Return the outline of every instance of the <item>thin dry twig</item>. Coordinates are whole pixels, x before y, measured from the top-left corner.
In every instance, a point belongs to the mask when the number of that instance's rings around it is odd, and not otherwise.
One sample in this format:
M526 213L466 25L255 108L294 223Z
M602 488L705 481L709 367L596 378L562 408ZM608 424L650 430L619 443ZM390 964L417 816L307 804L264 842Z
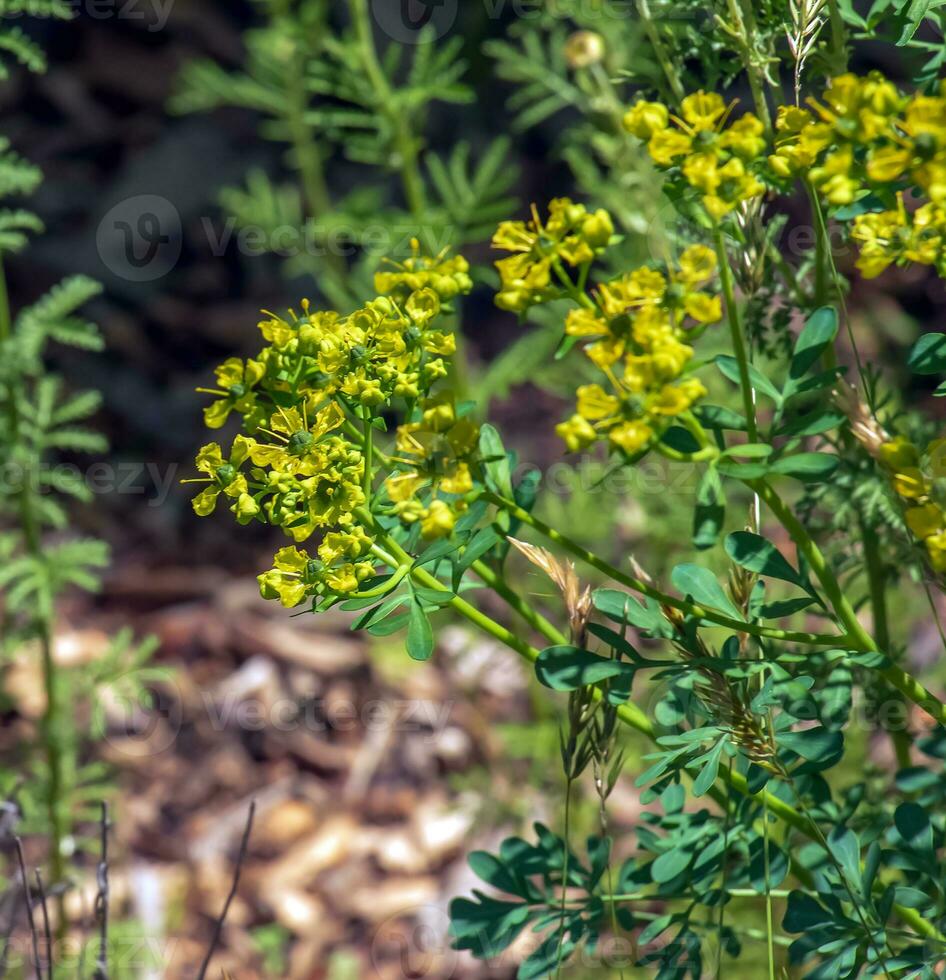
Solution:
M43 930L46 947L46 969L48 980L53 980L54 961L53 952L53 944L46 893L40 871L37 867L34 872L43 920Z
M31 937L35 969L38 980L42 980L42 973L40 967L39 939L33 912L32 898L26 866L22 843L19 837L14 837L15 844L26 904L28 921Z
M100 835L100 860L97 866L97 892L95 904L95 912L99 927L99 949L95 967L94 980L108 980L109 891L108 864L108 850L110 826L108 804L103 800L101 804Z
M204 980L212 958L220 939L225 919L232 901L236 894L239 884L243 864L246 856L256 808L256 802L251 801L234 871L231 887L220 915L216 921L211 941L196 980Z

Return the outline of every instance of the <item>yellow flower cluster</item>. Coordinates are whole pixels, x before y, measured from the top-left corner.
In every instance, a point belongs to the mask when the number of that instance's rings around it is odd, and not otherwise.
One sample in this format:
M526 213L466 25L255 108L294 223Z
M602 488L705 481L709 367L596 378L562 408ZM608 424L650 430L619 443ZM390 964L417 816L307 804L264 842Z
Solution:
M433 258L422 255L418 239L411 239L411 256L402 262L387 259L382 269L374 275L374 286L378 293L391 296L400 301L406 301L410 294L425 289L432 289L444 304L457 296L469 293L472 288L468 262L460 255L448 256L446 249Z
M857 266L868 279L878 275L892 264L904 265L912 262L935 265L942 276L946 267L943 244L946 239L946 82L941 83L939 95L903 94L877 71L861 78L849 73L832 80L821 100L809 99L811 109L783 108L778 112L776 149L769 159L772 170L781 177L805 176L830 205L849 205L870 193L889 200L896 192L896 207L855 216L851 236L861 247ZM918 194L918 207L911 212L904 204L902 190L912 186Z
M727 105L718 94L701 91L682 99L680 116L673 115L663 103L640 101L628 110L624 118L625 129L647 143L648 151L655 164L663 168L679 167L683 179L700 193L703 206L714 219L719 220L741 203L760 195L767 189L757 173L764 163L767 146L764 124L754 115L747 112L733 122L729 122L734 104Z
M420 522L423 536L428 539L446 536L452 532L457 515L466 508L461 496L473 490L471 461L479 439L479 427L466 418L459 417L452 392L445 392L425 400L421 405L420 419L398 426L396 437L396 461L405 468L389 477L385 485L396 512L404 523ZM418 499L418 489L429 486L432 492L430 501L425 505Z
M946 573L946 511L943 506L944 501L938 485L946 473L946 439L940 438L930 443L922 455L912 443L901 436L879 446L880 461L890 473L893 487L906 506L904 516L911 533L922 542L932 568L938 573Z
M943 204L946 197L946 87L936 97L918 93L908 96L900 93L895 85L876 71L862 77L847 73L832 80L820 100L808 99L811 108L782 107L779 112L775 153L769 158L773 169L780 176L805 175L829 203L837 205L851 204L864 190L874 190L902 182L917 186L930 201Z
M209 428L221 428L232 414L240 415L245 433L236 436L227 454L216 441L202 448L197 457L198 481L207 484L192 503L201 517L212 513L222 495L239 522L262 521L278 526L298 544L320 535L314 555L294 547L282 548L272 569L259 577L262 594L292 607L307 597L351 593L373 573L371 533L356 513L373 497L379 463L395 471L386 484L398 486L389 503L407 519L423 519L425 534L450 533L438 502L420 503L416 494L430 486L432 493L464 493L469 488L476 429L455 419L451 396L432 396L431 387L448 373L447 361L456 348L453 334L436 326L448 302L472 286L463 257L422 257L415 243L410 259L377 274L380 295L350 314L311 310L307 301L285 318L270 314L258 325L267 344L254 359L230 358L216 370L217 388L199 389L216 396L204 415ZM374 428L384 413L400 407L420 420L403 425L398 434L399 457L392 461L371 450ZM452 444L453 461L445 463L442 439ZM425 437L429 428L438 438Z
M638 101L624 116L626 130L644 141L655 164L675 172L700 193L703 206L712 218L719 221L739 204L798 177L807 181L830 206L847 206L872 193L891 207L854 216L850 235L861 247L857 268L870 279L892 264L922 263L935 266L941 275L946 274L946 81L942 81L938 95L904 94L878 71L864 76L846 74L831 80L821 99L809 98L808 107L780 106L772 143L759 119L749 112L730 122L733 106L714 93L697 92L683 99L679 117L661 103ZM902 191L913 187L919 199L914 210L904 205Z
M902 194L897 194L897 208L885 211L868 213L855 217L851 238L859 243L860 249L857 266L865 278L875 278L893 264L904 266L914 263L934 266L940 276L946 278L946 207L928 202L910 212L905 207Z
M566 322L566 334L589 340L583 351L604 374L609 390L596 383L578 388L577 412L556 428L571 452L578 451L605 437L614 449L631 456L645 449L673 417L687 411L707 391L697 378L681 378L694 352L688 342L687 320L701 328L722 318L721 298L700 288L714 279L717 268L715 252L699 244L686 248L677 265L666 274L644 266L598 287L590 303L570 312Z
M612 218L603 208L591 213L582 205L564 197L550 201L548 219L543 223L533 205L530 221L507 221L500 224L492 239L492 246L514 254L495 263L502 283L494 301L500 308L520 313L559 294L563 281L568 281L564 267L587 267L608 245L614 232Z

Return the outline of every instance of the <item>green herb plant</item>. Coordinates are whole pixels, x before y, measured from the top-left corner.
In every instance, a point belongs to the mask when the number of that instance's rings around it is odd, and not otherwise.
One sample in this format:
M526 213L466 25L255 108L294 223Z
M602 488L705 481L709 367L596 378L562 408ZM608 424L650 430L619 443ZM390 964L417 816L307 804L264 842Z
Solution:
M81 825L98 820L98 802L110 789L107 766L85 758L89 742L81 727L92 713L94 734L102 734L99 694L105 686L121 698L139 699L150 676L145 665L152 643L136 644L129 630L119 633L93 664L83 668L64 668L56 657L56 599L71 589L96 591L109 554L104 542L71 533L70 506L91 501L92 493L77 466L60 464L76 455L101 455L107 448L105 439L85 424L98 410L102 398L94 391L69 392L63 379L49 368L52 347L101 350L102 336L78 311L101 292L98 284L83 275L68 278L22 309L12 310L3 268L9 257L23 251L30 235L44 231L40 217L20 205L42 182L39 169L18 155L5 138L0 138L0 194L10 204L0 211L0 455L4 461L0 476L0 665L20 659L39 665L44 706L36 737L20 746L17 770L0 771L0 791L21 813L18 832L47 838L49 846L48 887L60 897L58 930L66 929L61 898L70 880L70 859L81 842ZM45 53L14 19L29 15L67 20L72 17L71 6L58 0L40 0L24 5L14 2L1 4L0 44L7 59L32 72L45 71ZM6 78L12 66L4 62L2 72Z
M946 956L943 922L945 700L912 671L892 608L916 591L942 592L946 570L946 498L941 461L946 442L906 416L880 372L865 370L853 336L835 240L857 257L848 273L865 280L907 266L946 277L946 87L926 75L905 92L881 74L846 72L855 13L842 4L754 6L733 1L714 13L712 33L665 30L640 4L632 29L649 40L654 69L620 105L621 140L651 168L673 222L659 253L633 262L608 208L560 197L496 228L497 307L554 332L556 357L581 366L571 410L556 428L568 454L598 452L618 469L661 458L696 474L691 557L659 584L636 562L609 559L542 519L542 473L526 469L452 382L455 312L473 284L463 257L421 250L377 270L371 298L337 312L308 303L259 323L265 345L256 357L220 365L204 417L214 430L239 416L242 432L200 449L195 510L205 516L224 502L240 523L277 524L291 541L259 577L262 596L317 613L336 606L352 614L352 627L381 637L403 631L408 655L420 661L433 656L439 619L457 616L522 657L545 688L568 697L560 744L565 786L562 833L541 826L469 861L489 890L453 901L451 930L456 947L496 963L524 933L532 939L519 978L645 969L661 979L731 975L751 945L761 950L769 978L936 977ZM633 841L615 837L607 803L620 779L632 778L648 804ZM889 740L897 771L851 772L862 720ZM518 553L548 574L563 600L540 609L513 584ZM905 364L917 376L946 373L946 334L921 336ZM577 848L572 818L576 789L591 778L599 829ZM806 208L813 246L790 253L771 215ZM643 772L624 773L626 738L648 744ZM715 89L745 80L752 111ZM507 609L500 619L484 613L483 589ZM749 924L735 910L747 902L762 915ZM537 87L522 104L542 105Z

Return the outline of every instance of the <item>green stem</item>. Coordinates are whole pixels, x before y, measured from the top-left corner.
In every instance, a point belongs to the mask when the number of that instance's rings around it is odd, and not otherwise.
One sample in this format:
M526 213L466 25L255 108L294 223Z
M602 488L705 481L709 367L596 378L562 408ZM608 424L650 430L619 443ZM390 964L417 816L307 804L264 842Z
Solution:
M478 559L470 566L472 571L515 612L537 631L553 644L558 645L566 644L568 640L564 633L532 607L530 603L512 589L505 578Z
M316 218L330 212L332 208L331 196L325 178L322 155L305 117L309 107L308 96L305 86L305 66L306 54L301 48L299 39L295 35L292 39L292 53L284 74L286 82L286 96L284 118L290 137L294 165L299 174L305 213L310 218ZM336 278L343 278L347 270L344 258L339 254L327 249L325 255L326 266ZM289 20L293 16L287 0L281 0L276 9L277 16ZM317 25L308 25L310 30L316 29Z
M838 647L848 642L849 638L842 635L832 635L776 629L734 619L685 599L681 599L663 592L640 579L623 572L543 522L512 502L487 491L481 496L522 523L532 528L570 553L630 589L686 614L738 632L789 642Z
M355 30L362 66L374 91L379 111L387 120L393 134L398 166L406 202L413 218L419 222L425 216L426 210L424 190L418 164L418 146L410 127L410 117L406 106L397 104L392 87L378 59L366 0L348 0L348 6Z
M565 933L565 921L567 909L568 876L570 860L570 846L569 841L570 833L573 778L569 774L566 779L563 838L564 842L562 889L559 922L559 933L556 956L556 980L560 977L563 958L563 948Z
M759 71L759 64L755 56L759 49L759 45L755 37L755 19L751 3L728 0L727 6L734 26L729 32L742 49L743 63L757 113L767 131L771 132L772 128L771 114L765 94L764 81L764 73Z
M885 572L879 546L879 539L875 529L869 527L861 520L861 532L871 605L873 616L873 629L876 641L881 649L888 652L892 650L886 596ZM898 765L901 769L909 767L912 763L910 752L912 739L908 730L894 729L889 732Z
M371 414L369 408L363 408L363 436L362 445L364 457L363 487L366 503L370 508L373 485L373 430Z
M651 47L651 52L661 69L677 104L681 103L686 94L678 72L660 36L647 0L637 0L637 7L640 24L643 28Z
M817 224L815 240L815 283L814 304L816 308L822 306L827 302L829 269L828 260L830 245L823 213L821 209L816 190L807 179L805 185L810 204L812 215Z
M832 74L837 75L844 74L847 70L848 57L847 53L846 34L843 18L837 0L828 0L831 35Z
M720 270L720 277L726 305L732 344L738 367L743 406L747 421L748 441L754 444L758 438L754 398L750 378L749 365L738 307L736 303L733 281L721 227L718 223L714 223L714 239Z

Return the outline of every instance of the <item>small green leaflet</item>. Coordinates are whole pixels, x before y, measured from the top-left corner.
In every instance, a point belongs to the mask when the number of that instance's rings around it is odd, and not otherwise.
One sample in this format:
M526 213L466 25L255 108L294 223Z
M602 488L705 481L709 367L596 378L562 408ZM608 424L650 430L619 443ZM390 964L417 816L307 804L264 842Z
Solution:
M771 399L780 408L782 401L782 395L768 379L759 371L751 365L748 365L748 372L751 385L755 390ZM715 362L721 373L731 381L740 384L740 375L738 363L732 355L718 355Z
M627 663L602 657L582 648L569 645L556 645L544 649L537 659L535 668L537 677L544 686L560 691L570 691L593 685L618 676L633 677L634 667Z
M760 575L789 582L806 589L807 585L799 572L795 570L774 545L759 535L746 531L736 531L727 536L725 543L725 551L736 563Z
M684 563L674 567L671 573L671 580L675 588L685 596L690 598L699 605L718 610L737 620L743 620L743 616L720 585L715 576L708 570L692 563Z
M786 387L786 393L792 382L804 376L817 361L823 352L835 339L838 329L838 319L836 309L826 306L818 309L809 317L796 342L789 369L789 383Z
M703 475L697 490L693 524L693 543L700 551L714 546L721 531L725 515L725 498L721 480L715 467L710 466Z
M908 366L916 374L926 375L946 372L946 334L940 333L929 333L921 337L913 347L908 357Z
M429 659L433 653L434 643L432 628L429 619L418 597L411 599L406 646L408 655L414 660L423 661Z

